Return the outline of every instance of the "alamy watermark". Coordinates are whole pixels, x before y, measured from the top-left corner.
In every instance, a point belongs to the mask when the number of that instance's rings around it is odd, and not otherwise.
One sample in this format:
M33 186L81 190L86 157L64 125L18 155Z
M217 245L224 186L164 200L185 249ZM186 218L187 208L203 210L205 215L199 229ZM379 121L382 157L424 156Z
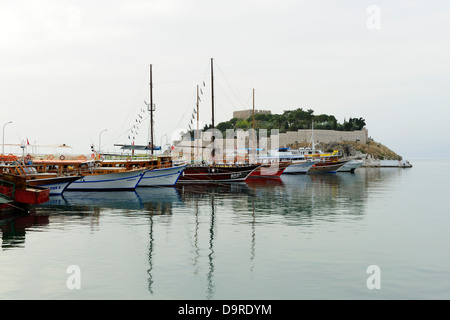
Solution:
M370 290L377 289L381 289L381 270L379 266L377 265L371 265L367 267L366 273L371 275L367 278L366 282L367 288Z
M67 288L71 290L76 289L81 289L81 270L79 266L75 265L71 265L67 267L66 272L66 273L71 275L67 278L66 284Z
M260 129L257 133L253 128L246 131L239 129L235 130L231 129L227 129L225 138L220 130L216 129L209 129L205 131L194 131L193 134L189 132L183 134L180 141L176 143L173 149L173 153L186 160L192 163L203 164L255 164L260 163L262 158L269 156L273 153L271 152L279 149L279 129L272 129L269 137L266 129ZM275 160L271 165L279 165Z
M379 6L373 5L371 5L367 7L366 11L369 15L366 21L366 25L369 30L380 30L381 28L381 10Z

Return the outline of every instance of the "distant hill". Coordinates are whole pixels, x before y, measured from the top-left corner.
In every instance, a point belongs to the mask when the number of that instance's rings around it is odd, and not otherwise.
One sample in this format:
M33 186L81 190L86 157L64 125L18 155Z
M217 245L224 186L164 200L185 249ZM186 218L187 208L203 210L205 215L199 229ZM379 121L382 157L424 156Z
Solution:
M334 115L321 114L315 115L313 109L303 110L301 107L294 110L287 110L280 114L255 114L254 118L255 122L254 126L256 131L260 129L266 129L269 134L271 129L278 129L281 134L290 131L296 131L300 129L311 129L314 122L314 129L321 130L351 131L360 130L365 127L366 123L362 117L344 119L343 123L339 123ZM320 145L320 148L324 151L340 150L345 156L353 156L358 154L369 155L377 159L384 160L402 160L402 157L384 145L369 138L368 143L347 142L327 144ZM253 128L253 115L245 119L232 118L229 121L221 122L215 126L226 137L226 129L240 129L247 130ZM296 146L290 145L288 147L305 147L307 146L298 144ZM211 125L206 125L203 130L211 129Z

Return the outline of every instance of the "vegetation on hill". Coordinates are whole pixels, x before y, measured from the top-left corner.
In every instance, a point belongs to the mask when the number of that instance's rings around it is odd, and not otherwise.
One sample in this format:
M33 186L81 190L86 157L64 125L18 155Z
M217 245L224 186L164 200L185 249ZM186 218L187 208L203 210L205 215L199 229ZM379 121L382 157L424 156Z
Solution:
M345 131L361 130L366 124L364 118L350 118L342 123L338 122L335 116L326 114L314 115L314 111L312 109L304 110L301 108L285 111L281 114L255 114L255 129L266 129L270 132L271 129L279 129L280 134L289 131L296 131L300 129L311 129L313 121L314 123L314 128L319 129ZM251 116L247 119L232 118L231 120L219 123L215 128L219 130L225 135L226 129L242 129L244 130L253 128L253 116ZM211 126L207 126L203 129L209 129Z

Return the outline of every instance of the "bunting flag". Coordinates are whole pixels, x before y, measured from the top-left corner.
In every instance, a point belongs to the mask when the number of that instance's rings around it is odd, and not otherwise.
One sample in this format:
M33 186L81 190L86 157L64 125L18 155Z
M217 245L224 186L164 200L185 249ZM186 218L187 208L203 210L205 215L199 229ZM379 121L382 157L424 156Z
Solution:
M205 82L203 80L203 85L205 88Z
M200 93L203 94L203 92L201 88L200 89Z
M30 145L28 138L27 139L27 145Z

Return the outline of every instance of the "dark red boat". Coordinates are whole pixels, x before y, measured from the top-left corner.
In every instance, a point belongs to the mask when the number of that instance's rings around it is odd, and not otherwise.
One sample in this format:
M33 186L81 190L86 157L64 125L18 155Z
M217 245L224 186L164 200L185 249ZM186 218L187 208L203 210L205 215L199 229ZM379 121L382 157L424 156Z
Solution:
M211 183L234 182L243 182L253 171L259 167L259 165L223 165L218 164L214 165L188 165L178 179L177 184L190 183Z

